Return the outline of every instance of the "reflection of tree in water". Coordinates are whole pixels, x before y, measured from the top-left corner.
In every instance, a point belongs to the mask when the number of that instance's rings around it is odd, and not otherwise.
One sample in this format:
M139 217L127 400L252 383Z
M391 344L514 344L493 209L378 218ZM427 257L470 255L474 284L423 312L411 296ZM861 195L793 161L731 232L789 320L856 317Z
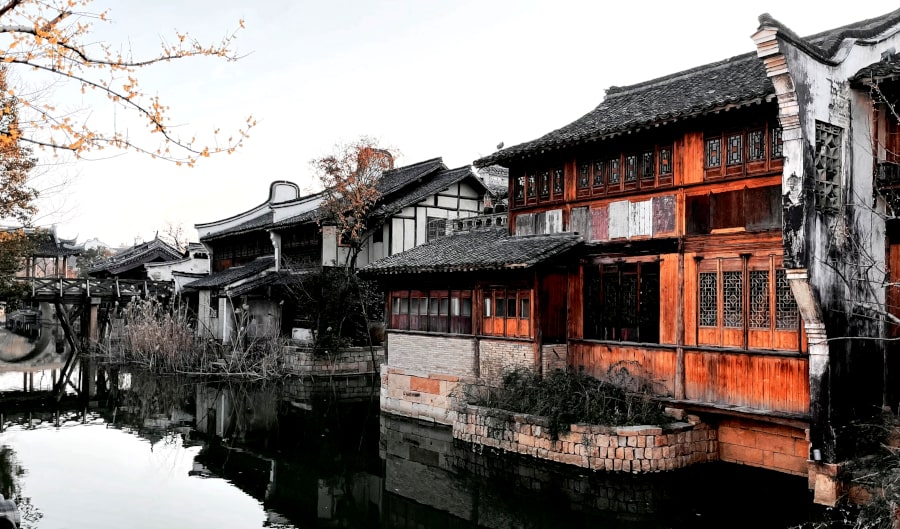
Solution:
M31 498L23 495L21 479L25 474L25 470L18 461L14 451L9 446L0 446L0 491L6 499L10 499L17 504L22 521L21 529L30 529L35 527L44 515L31 501Z

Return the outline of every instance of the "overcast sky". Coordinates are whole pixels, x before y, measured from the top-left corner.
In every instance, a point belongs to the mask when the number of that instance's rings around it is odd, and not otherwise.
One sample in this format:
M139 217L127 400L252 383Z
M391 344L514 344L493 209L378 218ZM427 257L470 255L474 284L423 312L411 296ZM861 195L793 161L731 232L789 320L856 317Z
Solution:
M362 1L246 0L159 0L152 2L116 2L109 0L96 3L111 10L112 23L97 29L98 38L147 52L176 29L213 41L246 20L236 46L246 57L235 63L206 59L163 65L141 74L143 88L163 98L180 130L202 134L215 129L236 130L248 115L258 119L258 126L239 153L202 160L193 170L131 154L55 167L52 171L72 178L58 232L65 237L98 238L110 244L132 243L135 237L151 238L168 223L181 224L196 238L192 225L234 215L266 200L269 182L285 178L310 189L313 184L309 160L328 152L336 142L368 134L401 151L400 165L442 155L448 167L462 166L494 151L500 141L508 146L540 136L588 112L602 100L605 87L634 83L754 50L750 35L756 30L760 13L768 12L803 36L892 11L897 4L879 0L838 4L840 9L765 0L753 2L658 2L435 0ZM96 121L122 119L100 107L91 110ZM84 104L62 88L53 93L73 105Z

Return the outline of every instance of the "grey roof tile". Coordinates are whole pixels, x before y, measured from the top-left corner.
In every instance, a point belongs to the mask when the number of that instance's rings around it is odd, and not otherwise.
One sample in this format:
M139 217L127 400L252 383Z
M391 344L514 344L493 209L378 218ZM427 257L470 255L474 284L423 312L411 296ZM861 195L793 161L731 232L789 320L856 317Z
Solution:
M105 271L114 274L118 274L162 257L163 262L181 259L183 255L175 248L158 238L151 241L137 245L122 251L107 259L93 266L88 271L89 275Z
M582 243L582 238L575 234L565 233L548 235L518 236L510 235L505 227L497 227L453 234L372 263L362 269L361 273L372 276L388 274L448 272L528 268L560 254Z
M407 193L394 197L390 200L377 206L373 212L377 215L389 215L398 210L417 203L432 195L441 191L458 182L468 179L473 183L481 187L482 192L487 190L485 183L475 176L470 165L454 169L443 169L433 173L420 185L412 187Z
M211 234L201 238L202 241L207 241L214 240L228 236L265 229L272 226L274 217L274 213L270 211L264 214L227 229Z
M198 289L221 288L240 280L245 279L262 272L274 266L274 256L259 257L243 266L232 267L189 283L183 287L187 289Z
M629 86L609 88L603 101L593 110L571 123L531 141L509 147L475 161L477 168L495 164L507 164L514 159L555 148L598 139L679 118L693 116L720 109L729 105L752 102L774 95L774 88L766 73L763 62L752 52ZM775 25L779 30L779 34L793 41L808 52L825 60L830 59L844 38L863 38L875 35L900 21L900 9L886 15L858 22L803 38L798 37L791 31L768 15L760 16L760 25Z

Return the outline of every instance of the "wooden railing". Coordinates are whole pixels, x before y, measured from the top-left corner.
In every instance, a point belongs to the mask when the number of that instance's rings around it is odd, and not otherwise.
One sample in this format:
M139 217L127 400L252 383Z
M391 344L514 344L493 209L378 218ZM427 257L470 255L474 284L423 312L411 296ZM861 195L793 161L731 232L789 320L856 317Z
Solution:
M107 299L142 297L160 297L172 295L175 283L168 281L124 280L115 278L111 279L83 278L32 278L17 278L16 281L27 286L30 291L30 298L37 300L44 300L67 299L89 297Z
M648 382L655 395L714 406L745 409L765 414L770 413L794 416L806 416L809 412L809 393L808 356L801 354L769 353L762 351L732 351L724 349L684 347L683 368L678 370L676 348L672 346L600 343L588 341L571 341L569 348L569 365L577 369L582 367L590 374L602 380L620 376L625 368L627 375ZM683 373L683 397L677 396L677 376L679 371Z

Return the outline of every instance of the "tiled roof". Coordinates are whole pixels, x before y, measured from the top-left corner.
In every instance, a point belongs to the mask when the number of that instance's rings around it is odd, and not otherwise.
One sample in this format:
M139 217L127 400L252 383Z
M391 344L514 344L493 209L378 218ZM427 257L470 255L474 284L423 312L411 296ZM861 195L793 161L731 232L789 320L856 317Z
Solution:
M91 267L87 272L91 274L106 271L112 274L118 274L159 258L165 261L181 259L183 255L176 249L158 238L148 242L137 245L122 251L107 259Z
M869 65L859 70L851 79L852 82L869 83L876 83L881 80L893 78L900 76L900 55L894 55L886 59Z
M318 220L322 210L319 207L295 216L280 220L271 226L277 228L301 224Z
M251 292L258 288L274 285L285 285L292 279L292 273L285 271L268 271L234 287L228 289L227 293L231 296L242 296Z
M556 148L599 139L676 119L703 114L736 104L748 104L774 95L774 88L766 73L763 63L754 52L694 68L630 86L609 88L603 101L593 110L573 122L534 140L506 148L476 161L475 166L481 167L493 164L507 164L514 159ZM817 34L804 39L797 37L788 29L767 15L760 16L760 25L775 25L781 34L817 57L830 58L844 38L873 36L900 20L900 9L884 16L859 22Z
M373 212L376 215L389 215L404 207L418 203L427 197L441 191L458 182L468 179L482 187L482 192L487 189L482 181L475 176L470 165L450 170L444 169L436 172L428 177L422 184L413 187L405 194L393 197L388 202L378 205Z
M505 226L453 234L372 263L362 269L361 274L372 275L492 270L530 267L557 256L582 242L582 238L573 233L527 236L510 236Z
M189 283L183 287L187 289L210 288L220 288L240 280L245 279L262 272L274 266L274 256L259 257L243 266L232 267Z
M211 234L201 238L202 241L206 241L218 239L227 236L250 232L270 227L273 223L274 213L270 211L264 214L227 229Z
M447 168L443 163L442 158L438 157L410 165L397 168L384 172L376 185L376 189L381 196L386 196L417 180L434 171Z

